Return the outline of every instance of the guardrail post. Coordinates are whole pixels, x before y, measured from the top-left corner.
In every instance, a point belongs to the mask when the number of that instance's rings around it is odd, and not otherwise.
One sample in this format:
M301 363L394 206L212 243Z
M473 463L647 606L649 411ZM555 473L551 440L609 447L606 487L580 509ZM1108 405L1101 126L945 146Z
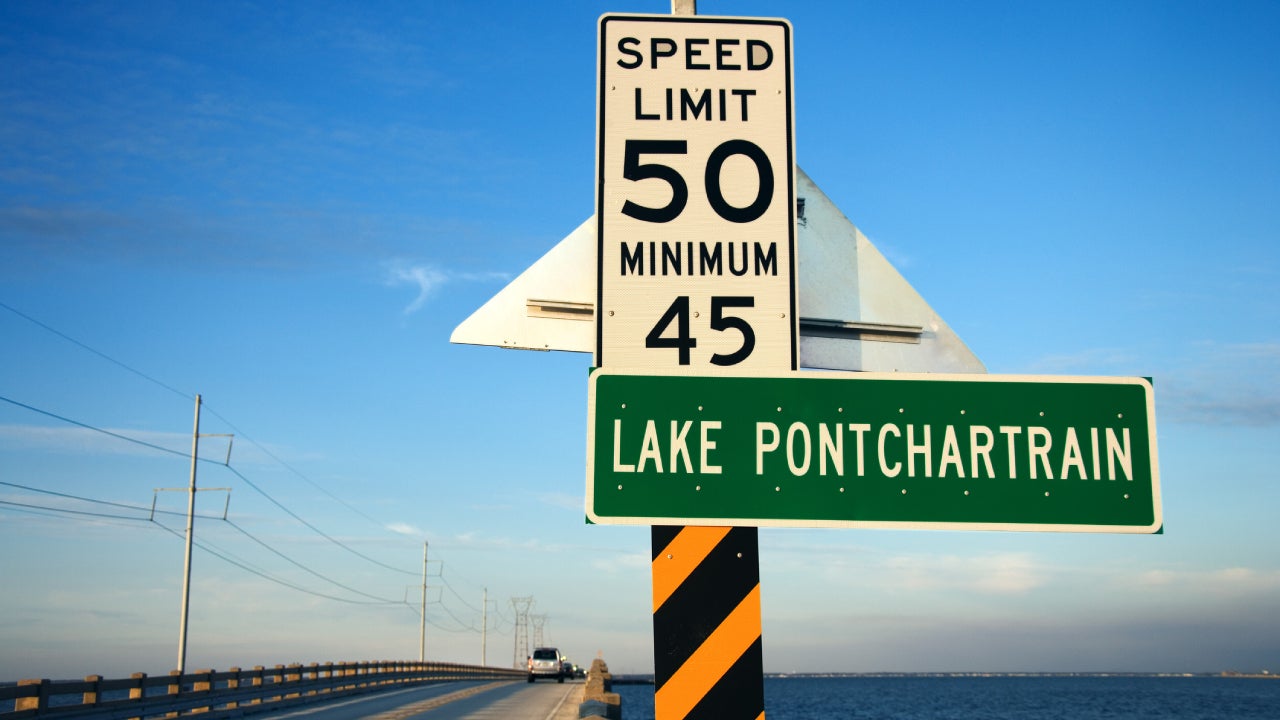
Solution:
M182 691L183 675L182 671L176 669L169 672L170 681L167 690L167 695L179 695ZM164 715L167 719L179 716L177 712L171 712Z
M285 666L281 664L274 665L274 672L271 673L273 684L279 685L283 684L286 676L285 673ZM283 699L283 690L280 695L274 695L263 700L276 701Z
M251 705L258 705L263 701L259 690L263 683L264 666L258 665L253 668L250 683L251 687L255 688L254 698L248 703Z
M234 666L227 671L232 674L227 680L227 690L237 690L240 686L241 668ZM239 707L239 701L229 701L226 705L226 709L233 709Z
M136 672L131 674L130 679L134 681L129 688L129 699L139 699L145 697L145 682L147 677L147 673Z
M198 693L204 693L208 694L212 688L212 676L215 671L212 669L202 669L189 676L192 683L192 691ZM189 713L194 714L207 712L212 709L211 704L199 707L191 708Z
M301 668L301 664L297 663L293 663L288 666L289 670L286 676L286 683L300 683L302 677ZM286 699L290 699L300 697L301 691L294 687L294 691L285 695Z
M24 679L18 681L18 686L25 686L38 685L36 697L24 697L15 699L15 711L35 710L39 713L48 709L49 687L50 681L46 679Z
M99 690L102 679L102 675L90 675L85 677L85 681L92 684L91 688L82 694L82 704L92 706L98 705L99 701Z
M131 681L129 689L129 699L134 700L145 698L145 692L147 673L136 672L131 674L130 679ZM132 717L127 720L141 720L137 717Z

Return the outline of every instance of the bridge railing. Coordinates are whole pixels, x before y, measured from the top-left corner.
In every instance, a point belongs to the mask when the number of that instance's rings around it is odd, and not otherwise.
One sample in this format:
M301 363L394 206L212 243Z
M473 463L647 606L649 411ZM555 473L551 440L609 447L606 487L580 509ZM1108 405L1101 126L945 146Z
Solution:
M270 668L259 666L247 671L236 667L224 672L210 670L155 676L135 672L130 678L110 679L90 675L82 681L21 680L15 685L0 687L0 720L20 720L24 718L48 718L52 720L147 720L151 718L175 718L198 714L201 720L215 720L281 708L294 704L322 701L348 695L417 684L461 680L522 680L526 674L523 670L430 662L377 661L280 665Z

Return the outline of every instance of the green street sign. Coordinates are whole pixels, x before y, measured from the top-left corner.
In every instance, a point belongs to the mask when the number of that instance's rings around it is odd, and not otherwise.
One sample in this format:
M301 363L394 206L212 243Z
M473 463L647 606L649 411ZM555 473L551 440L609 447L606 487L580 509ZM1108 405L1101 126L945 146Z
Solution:
M631 375L600 369L592 373L589 389L587 515L592 522L618 524L892 528L1153 533L1162 529L1152 385L1144 378L798 372L768 376Z

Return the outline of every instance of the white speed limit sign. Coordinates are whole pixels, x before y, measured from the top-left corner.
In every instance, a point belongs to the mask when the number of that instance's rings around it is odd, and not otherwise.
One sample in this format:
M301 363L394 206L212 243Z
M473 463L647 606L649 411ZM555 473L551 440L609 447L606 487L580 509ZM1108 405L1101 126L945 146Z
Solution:
M798 322L795 298L795 212L791 27L785 20L696 16L604 15L599 22L599 64L596 215L599 246L596 365L618 370L681 369L748 374L797 369Z

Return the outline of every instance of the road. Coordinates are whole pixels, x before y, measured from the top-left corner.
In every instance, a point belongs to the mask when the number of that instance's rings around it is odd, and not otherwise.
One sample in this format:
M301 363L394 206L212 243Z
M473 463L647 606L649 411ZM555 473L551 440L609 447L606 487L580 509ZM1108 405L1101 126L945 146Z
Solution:
M294 708L252 716L256 720L576 720L583 686L581 681L572 681L562 684L551 682L526 683L522 680L514 682L463 681L442 683L352 697L338 701Z

